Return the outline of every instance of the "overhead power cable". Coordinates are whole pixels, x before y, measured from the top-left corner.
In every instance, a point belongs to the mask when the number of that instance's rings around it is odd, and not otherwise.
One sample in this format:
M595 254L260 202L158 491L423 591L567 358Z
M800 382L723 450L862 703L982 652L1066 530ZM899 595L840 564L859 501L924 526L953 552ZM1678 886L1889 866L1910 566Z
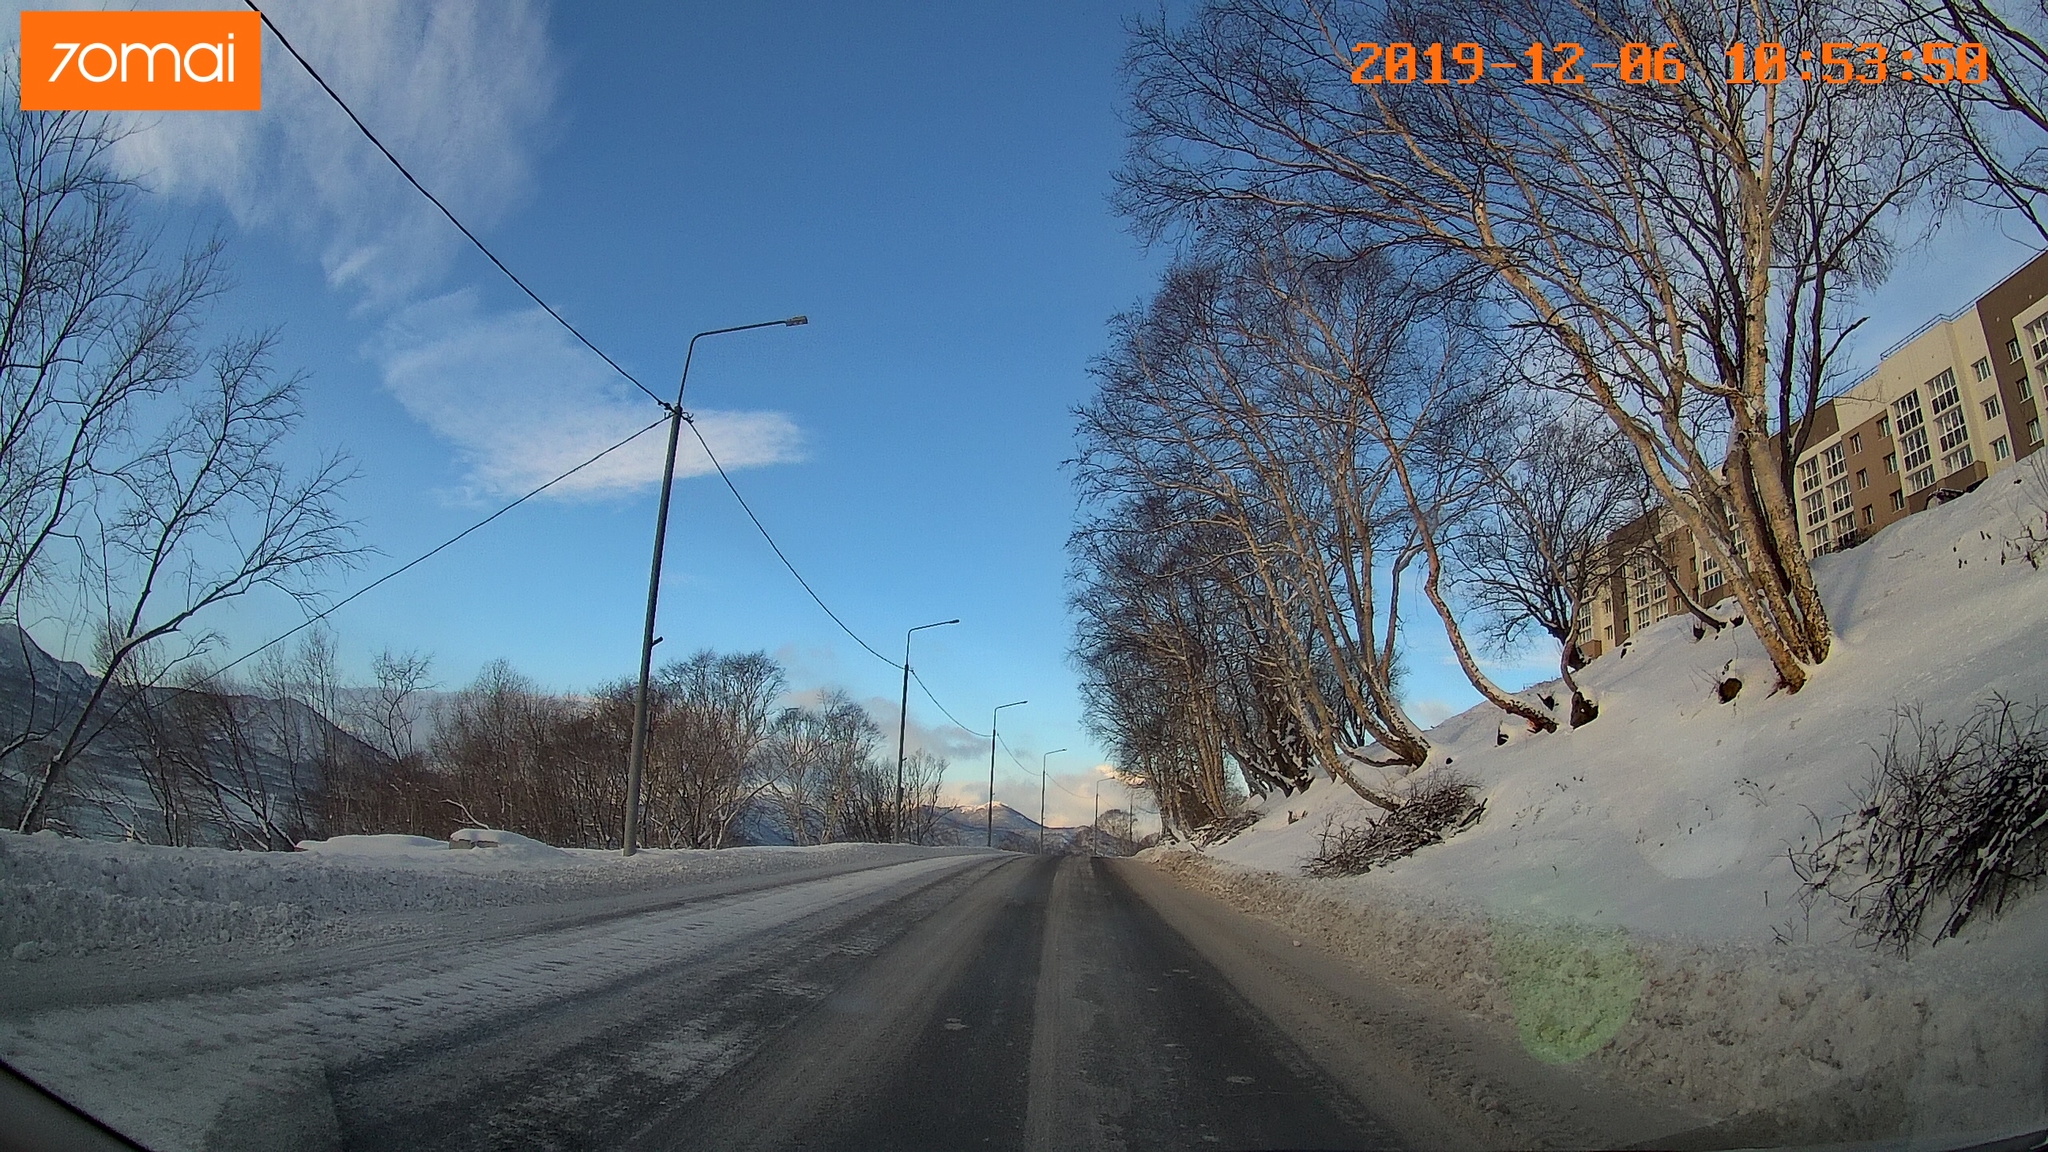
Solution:
M670 405L595 344L519 277L454 214L443 202L424 186L366 125L348 104L292 44L273 20L252 0L243 0L292 57L325 92L369 141L415 189L431 203L495 266L523 292L582 344L657 403L666 408Z
M397 568L392 570L294 627L251 650L208 675L205 679L216 679L242 663L326 618L351 602L427 560L521 505L637 439L667 421L666 416L643 427L564 472L520 496Z
M719 476L776 556L812 599L841 630L863 649L892 668L900 671L903 666L877 650L856 633L844 621L821 597L789 559L741 494L718 460L692 417L685 413L684 420Z
M999 740L1000 745L1009 755L1015 765L1023 772L1028 775L1030 770L1011 746L1004 740ZM1058 780L1046 773L1042 763L1041 771L1054 787L1058 789L1077 800L1087 800L1091 797L1078 794L1060 784Z
M913 666L910 675L934 706L951 721L954 725L977 739L988 738L990 734L980 733L963 723L944 707Z
M503 274L579 342L625 379L670 413L675 413L674 405L657 394L586 336L524 281L437 197L417 179L283 33L274 20L252 0L243 0L300 66L343 112L359 131L412 187L430 202L480 252ZM727 488L784 566L828 617L860 647L894 669L901 670L902 664L881 653L851 629L825 601L796 567L743 497L737 487L718 461L694 422L684 413L684 418ZM918 683L930 700L957 725L972 735L981 736L952 716L919 677ZM493 515L492 519L562 479L566 473ZM262 646L266 648L293 634L287 633ZM292 631L297 632L322 617L314 617ZM380 584L406 569L401 568L380 579ZM488 519L465 531L464 535L487 523ZM595 457L570 473L595 461ZM375 584L353 594L360 595Z

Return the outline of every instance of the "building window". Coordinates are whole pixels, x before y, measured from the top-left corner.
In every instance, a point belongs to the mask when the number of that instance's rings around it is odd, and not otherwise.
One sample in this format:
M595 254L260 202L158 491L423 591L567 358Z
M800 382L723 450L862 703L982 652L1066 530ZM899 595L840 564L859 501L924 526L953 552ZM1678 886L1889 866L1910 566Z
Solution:
M1858 469L1855 475L1855 486L1859 490L1868 486L1868 474L1866 469Z
M2027 324L2026 334L2032 344L2034 360L2039 361L2048 358L2048 317L2039 317Z
M1811 457L1798 463L1798 475L1804 521L1809 528L1817 528L1826 516L1826 494L1822 489L1820 473L1820 460Z
M2012 339L2007 342L2006 348L2009 360L2013 362L2018 362L2021 358L2021 348L2020 341L2016 339Z
M1965 409L1952 372L1946 370L1927 384L1933 398L1932 408L1939 437L1938 448L1943 453L1942 475L1953 474L1972 463Z
M1982 401L1982 406L1986 419L1998 418L2001 412L1999 396L1993 395Z
M1988 358L1981 358L1972 365L1976 381L1980 382L1992 376L1992 365Z
M1887 474L1892 474L1898 472L1898 461L1896 453L1885 456L1885 466Z
M1826 491L1829 502L1829 514L1834 515L1847 511L1852 504L1843 445L1838 442L1827 447L1821 454L1827 480Z
M2037 418L2030 421L2027 426L2027 434L2030 442L2034 444L2041 444L2042 438L2040 420Z
M2030 378L2022 376L2016 383L2018 396L2023 401L2032 399L2032 387Z
M1862 509L1863 524L1867 527L1873 525L1875 517L1874 512L1874 506L1869 505L1865 505Z
M1877 431L1879 436L1889 438L1891 434L1890 420L1888 416L1884 415L1880 415L1877 422Z
M1893 511L1899 511L1904 509L1905 505L1905 501L1902 491L1896 490L1891 494L1891 506Z
M1901 467L1907 472L1909 490L1917 491L1933 484L1935 477L1931 465L1932 452L1925 423L1922 404L1917 389L1908 392L1891 406L1899 431L1899 443L1902 453Z
M1992 442L1991 446L1996 460L2004 460L2009 458L2011 454L2009 443L2007 437L2001 436Z
M1862 450L1862 445L1860 433L1856 433L1851 435L1849 439L1849 451L1852 453L1860 453Z

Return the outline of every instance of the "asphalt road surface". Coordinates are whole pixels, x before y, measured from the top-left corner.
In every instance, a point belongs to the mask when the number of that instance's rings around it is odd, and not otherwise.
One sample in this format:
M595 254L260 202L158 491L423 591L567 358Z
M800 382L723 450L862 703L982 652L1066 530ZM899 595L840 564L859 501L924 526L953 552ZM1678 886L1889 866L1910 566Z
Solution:
M1635 1104L1570 1071L1538 1064L1498 1031L1371 981L1342 963L1130 861L993 854L817 872L590 902L589 906L480 914L464 928L277 961L182 966L111 986L109 973L84 963L33 992L0 990L0 1019L18 1050L48 1053L46 1067L24 1069L154 1148L1117 1149L1618 1146L1679 1132L1692 1119Z

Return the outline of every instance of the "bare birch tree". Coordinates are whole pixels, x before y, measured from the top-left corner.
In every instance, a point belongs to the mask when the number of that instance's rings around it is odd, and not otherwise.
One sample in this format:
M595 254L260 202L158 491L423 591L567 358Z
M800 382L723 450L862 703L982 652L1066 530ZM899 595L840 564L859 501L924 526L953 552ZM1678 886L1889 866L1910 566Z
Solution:
M1845 299L1883 277L1897 215L1937 188L1950 158L1934 130L1939 111L1924 85L1727 84L1729 44L1862 42L1869 12L1816 0L1593 4L1588 0L1483 0L1475 5L1213 0L1180 25L1141 24L1129 62L1135 139L1121 182L1123 207L1155 234L1200 223L1228 206L1249 204L1327 244L1473 268L1496 294L1501 325L1525 325L1548 341L1561 371L1546 383L1598 406L1621 432L1660 496L1723 568L1787 690L1828 654L1832 634L1799 541L1781 432L1805 417L1835 369ZM1545 84L1490 72L1468 84L1376 84L1354 43L1480 44L1489 52L1570 42L1612 57L1628 42L1662 49L1671 83L1625 84L1601 73L1559 78L1557 53L1544 57Z
M1398 804L1355 772L1364 735L1385 750L1385 767L1419 766L1429 744L1402 706L1394 685L1400 579L1417 552L1391 471L1376 454L1366 403L1350 383L1278 364L1239 321L1244 303L1225 263L1210 262L1177 267L1145 312L1120 318L1113 348L1097 367L1098 396L1080 411L1082 452L1075 472L1085 499L1106 505L1125 495L1163 494L1196 526L1227 540L1227 563L1210 568L1259 627L1272 629L1264 652L1281 662L1272 679L1324 771L1375 803Z
M1541 402L1497 405L1486 413L1493 435L1467 459L1488 479L1487 501L1460 525L1451 543L1460 594L1488 622L1487 638L1496 651L1512 651L1533 629L1559 645L1559 672L1572 696L1571 723L1575 727L1597 716L1597 704L1584 693L1574 673L1586 662L1577 639L1584 613L1604 585L1618 574L1625 558L1610 548L1609 538L1639 513L1646 482L1637 460L1603 416L1584 407Z
M1959 82L1942 85L1941 94L1954 115L1958 138L1979 167L1978 177L1968 186L1974 200L1997 207L2017 209L2043 239L2048 239L2048 6L2037 0L1909 0L1904 30L1937 45L1937 57L1949 59ZM1983 48L1981 67L1970 66L1971 45Z

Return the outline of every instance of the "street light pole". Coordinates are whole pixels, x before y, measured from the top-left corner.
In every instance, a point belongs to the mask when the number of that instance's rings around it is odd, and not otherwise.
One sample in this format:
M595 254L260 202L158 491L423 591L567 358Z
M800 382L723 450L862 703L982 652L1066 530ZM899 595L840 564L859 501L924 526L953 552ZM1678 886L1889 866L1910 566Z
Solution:
M628 779L621 853L628 857L636 853L640 793L645 765L650 672L664 547L675 462L684 412L682 405L695 344L702 337L780 325L793 327L808 324L807 316L799 315L790 318L704 331L690 337L675 404L669 406L670 422L662 484L659 499L629 759Z
M1050 750L1042 755L1041 780L1041 811L1038 836L1039 843L1038 848L1039 853L1043 854L1046 813L1046 786L1047 778L1046 765L1050 755L1068 751L1064 748Z
M906 632L905 655L903 663L902 697L899 715L899 753L896 783L895 824L892 840L901 840L904 817L904 788L905 734L907 726L907 711L908 689L911 677L910 648L912 634L916 631L961 623L957 619L913 627Z
M1028 704L1027 699L998 706L992 711L991 736L991 752L987 817L987 846L993 848L993 792L995 779L997 736L997 720L1000 711L1007 708Z
M1094 813L1092 825L1092 834L1090 840L1091 856L1099 855L1100 822L1099 799L1102 778L1098 777L1094 791Z

